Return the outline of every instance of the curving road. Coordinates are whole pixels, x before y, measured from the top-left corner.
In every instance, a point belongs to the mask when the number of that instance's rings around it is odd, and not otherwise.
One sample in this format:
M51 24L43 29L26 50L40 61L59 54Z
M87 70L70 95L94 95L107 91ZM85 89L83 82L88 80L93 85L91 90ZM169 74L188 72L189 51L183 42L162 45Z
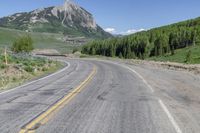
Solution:
M32 82L28 84L0 94L0 133L32 132L43 133L198 133L200 130L200 76L178 71L159 69L152 66L132 65L116 62L88 60L62 59L68 62L68 66L59 72L51 76Z

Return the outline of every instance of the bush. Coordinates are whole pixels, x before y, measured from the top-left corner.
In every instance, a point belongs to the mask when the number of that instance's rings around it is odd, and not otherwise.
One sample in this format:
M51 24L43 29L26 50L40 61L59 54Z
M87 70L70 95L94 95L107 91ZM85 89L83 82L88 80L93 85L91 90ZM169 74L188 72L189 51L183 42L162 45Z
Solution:
M0 64L0 68L3 69L5 69L7 66L4 64Z
M48 71L48 68L47 67L43 67L42 70L43 72Z
M122 60L123 56L121 52L120 51L119 58L121 58Z
M29 62L28 61L24 61L23 64L25 66L29 66Z
M12 51L16 52L17 53L26 52L27 53L31 52L34 48L33 45L33 41L31 37L27 35L28 36L23 36L14 41L13 45L12 46Z
M79 51L78 48L74 48L72 52L73 54Z
M29 66L27 66L23 69L27 72L33 72L34 71L33 67Z
M191 50L189 50L186 55L186 59L185 62L188 63L191 61L191 54L192 54Z
M17 82L17 78L15 77L13 77L12 80L13 81L15 82L16 80Z

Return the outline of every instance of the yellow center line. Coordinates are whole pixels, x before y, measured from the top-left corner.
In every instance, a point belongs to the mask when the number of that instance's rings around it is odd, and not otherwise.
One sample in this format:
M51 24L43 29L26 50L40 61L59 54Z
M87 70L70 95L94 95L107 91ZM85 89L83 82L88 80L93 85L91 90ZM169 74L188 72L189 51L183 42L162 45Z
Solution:
M87 78L77 87L70 93L68 94L55 104L46 111L30 122L18 132L21 133L34 133L37 128L39 128L39 126L43 125L48 122L53 115L54 114L64 107L67 104L79 93L83 90L86 85L91 81L96 73L97 70L95 66L93 69L93 70Z

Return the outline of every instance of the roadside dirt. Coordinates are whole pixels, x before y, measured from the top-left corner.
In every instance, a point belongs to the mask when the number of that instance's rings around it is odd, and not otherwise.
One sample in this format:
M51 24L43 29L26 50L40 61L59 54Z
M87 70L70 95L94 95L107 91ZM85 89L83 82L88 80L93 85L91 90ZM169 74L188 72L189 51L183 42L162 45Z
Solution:
M191 72L196 74L200 74L200 64L191 65L187 64L178 63L170 62L162 62L148 61L134 60L130 60L131 63L134 63L146 65L151 65L155 67L160 67L168 69L177 70L182 71L180 70L185 71Z
M57 50L53 49L36 49L31 53L36 54L60 54Z
M151 61L143 60L127 59L120 59L114 58L116 59L110 58L106 58L104 59L110 60L117 61L132 65L141 65L150 66L156 68L161 68L173 70L184 71L190 72L196 74L200 74L200 64L196 64L192 65L190 64L186 64L171 62L165 62Z

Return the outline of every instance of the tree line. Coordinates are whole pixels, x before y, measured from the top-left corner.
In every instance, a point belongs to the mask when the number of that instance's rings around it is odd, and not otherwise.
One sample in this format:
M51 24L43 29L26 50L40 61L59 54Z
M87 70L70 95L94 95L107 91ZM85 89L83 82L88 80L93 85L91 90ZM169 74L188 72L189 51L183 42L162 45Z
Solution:
M88 43L82 47L82 53L92 55L99 55L113 57L128 58L126 59L133 58L138 58L143 59L147 57L156 56L160 56L168 53L173 55L174 53L175 55L175 50L178 49L200 44L200 18L196 18L196 19L186 21L166 26L153 29L148 31L144 31L130 35L122 37L117 37L104 40L95 40Z

